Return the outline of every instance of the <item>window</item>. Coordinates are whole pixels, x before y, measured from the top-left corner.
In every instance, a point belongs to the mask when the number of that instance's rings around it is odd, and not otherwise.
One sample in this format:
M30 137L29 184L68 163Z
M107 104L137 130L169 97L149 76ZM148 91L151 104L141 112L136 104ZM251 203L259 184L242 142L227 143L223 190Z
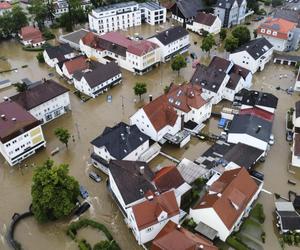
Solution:
M148 227L150 228L146 228L148 229L145 231L150 232L153 230L153 227Z

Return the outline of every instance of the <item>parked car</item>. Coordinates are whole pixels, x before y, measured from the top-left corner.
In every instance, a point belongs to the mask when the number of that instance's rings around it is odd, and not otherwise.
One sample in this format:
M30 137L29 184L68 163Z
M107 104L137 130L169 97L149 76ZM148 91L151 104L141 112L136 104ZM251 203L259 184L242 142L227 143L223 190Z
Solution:
M87 190L84 186L80 186L80 194L83 199L86 199L89 195L88 191Z
M252 170L251 173L252 176L262 181L264 180L264 174L255 170Z
M286 132L286 139L289 143L290 142L293 140L293 132L289 130L289 131Z
M74 213L76 216L80 216L82 214L90 208L90 204L87 202L85 202L77 208Z
M89 177L94 180L94 181L99 183L102 179L101 178L99 175L92 171L92 172L89 173Z
M269 141L269 145L274 145L275 141L274 139L274 135L272 134L271 133Z

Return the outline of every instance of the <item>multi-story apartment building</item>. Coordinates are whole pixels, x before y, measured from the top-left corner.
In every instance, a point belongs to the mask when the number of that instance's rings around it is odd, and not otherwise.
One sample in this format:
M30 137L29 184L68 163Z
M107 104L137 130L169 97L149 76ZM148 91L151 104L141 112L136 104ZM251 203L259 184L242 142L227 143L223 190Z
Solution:
M35 118L18 104L14 102L8 100L0 104L0 152L11 167L19 163L23 160L36 152L40 148L46 146L41 126L40 121Z
M131 0L130 2L119 3L105 6L95 9L89 14L89 25L90 29L98 33L102 34L107 32L127 29L127 28L141 25L143 21L153 25L165 22L166 20L166 9L158 4L154 2L147 2L140 4Z

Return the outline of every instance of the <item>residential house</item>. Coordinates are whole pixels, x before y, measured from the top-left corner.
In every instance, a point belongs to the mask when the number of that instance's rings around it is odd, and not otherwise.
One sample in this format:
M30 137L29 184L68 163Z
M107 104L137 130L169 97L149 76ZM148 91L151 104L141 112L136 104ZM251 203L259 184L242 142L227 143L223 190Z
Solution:
M38 28L31 26L24 26L26 27L22 27L18 35L19 35L20 40L23 45L26 46L38 47L44 44L45 42L45 40L41 32Z
M160 47L161 61L164 62L171 60L172 57L178 54L182 54L188 51L188 49L190 46L190 42L189 33L183 28L179 26L175 26L168 29L159 33L148 39L150 41L156 44Z
M56 67L56 71L60 76L65 77L69 80L72 80L73 78L74 73L86 70L89 68L89 64L90 59L87 59L87 57L81 55L70 59L67 59L64 61L57 63L55 67Z
M163 228L158 234L152 242L150 250L194 250L198 249L207 250L217 250L218 248L214 246L212 242L203 237L198 234L193 234L193 233L170 220Z
M180 0L176 0L174 4L170 7L170 11L172 12L172 19L184 24L184 26L189 22L193 20L199 11L203 11L208 9L207 5L206 5L205 1L200 0L183 0L185 1Z
M300 133L300 101L297 101L295 104L295 108L293 114L293 118L294 132L296 133Z
M130 1L128 2L124 2L103 6L93 10L89 15L89 24L90 30L94 31L101 34L113 31L121 30L125 30L131 27L140 26L142 22L146 22L152 25L164 23L166 20L166 9L162 6L156 2L152 1L145 2L140 4L134 1Z
M280 233L290 233L295 232L300 233L300 215L295 209L292 202L284 201L277 201L278 202L275 202L276 211L275 209L276 214L277 224L276 224L280 231Z
M12 10L12 5L10 3L6 2L0 2L0 16L4 16L2 15L6 12L8 12Z
M219 17L222 23L223 27L229 28L235 25L236 25L240 24L244 22L246 16L248 15L247 10L247 0L218 0L214 8L214 14Z
M128 218L128 209L134 205L142 202L146 200L146 196L153 193L158 192L152 181L154 177L154 174L149 167L146 162L135 161L115 160L111 160L109 164L108 173L109 178L108 181L108 187L110 192L112 196L119 208L125 218Z
M18 104L9 100L4 102L0 103L0 112L1 116L0 121L0 152L11 167L19 163L26 158L35 153L38 149L47 146L45 141L40 123L40 121L35 118L28 112L22 107Z
M148 135L151 139L155 141L159 141L167 134L175 135L177 133L182 129L182 121L181 117L177 115L177 113L171 104L169 103L167 95L162 95L157 98L144 106L144 107L139 109L135 114L130 117L130 123L131 125L135 124L144 134Z
M104 63L114 61L121 67L136 74L142 74L147 72L158 65L160 61L160 49L158 45L146 40L137 41L129 38L118 32L110 32L103 35L99 36L93 33L89 33L80 40L80 50L89 57L96 58L99 62Z
M57 118L62 115L71 110L71 107L69 95L69 90L60 84L52 80L47 80L42 83L34 85L23 92L21 92L9 98L17 103L30 113L34 117L41 122L42 125L52 120Z
M252 114L238 114L240 115L235 115L232 121L228 133L227 138L227 142L237 144L239 142L262 150L266 153L269 147L268 145L272 131L272 123L274 122L269 120L268 117L262 118L256 115Z
M222 23L219 17L210 13L200 12L198 12L196 16L193 21L192 21L186 25L186 28L201 35L204 33L202 32L207 32L211 34L217 34L221 31Z
M62 14L70 12L69 11L69 6L68 1L64 0L56 0L52 2L53 6L53 10L52 13L55 18L59 18ZM90 0L83 0L79 2L81 2L81 6L83 10L86 10L87 8L92 6L92 2L91 4Z
M300 69L299 67L298 73L296 77L295 86L294 87L294 91L300 91Z
M250 88L252 84L252 75L250 71L242 67L237 65L226 59L215 56L212 60L208 66L198 64L194 73L190 81L193 84L198 84L202 89L202 97L206 100L211 99L212 104L216 104L220 102L223 98L228 100L233 101L235 94L239 92L243 88Z
M245 44L240 47L235 51L229 55L229 60L230 60L234 63L247 69L251 71L253 75L256 71L262 71L265 67L266 64L271 60L273 53L274 48L273 46L266 38L262 37L263 38L258 38L251 41Z
M293 145L291 149L292 151L292 158L291 165L295 167L300 167L300 134L298 133L294 133L293 140Z
M111 160L122 160L137 161L142 154L149 149L149 137L141 132L136 125L130 126L122 122L121 122L113 127L106 127L101 135L100 135L90 142L93 146L93 152L91 156L93 165L101 170L108 175L108 165Z
M291 22L297 23L297 27L300 27L300 12L298 8L298 10L286 8L276 8L273 15L274 18L279 18L284 19Z
M300 37L300 28L297 27L298 24L281 18L268 18L265 22L260 25L257 30L258 38L264 37L274 46L274 50L281 51L288 51L295 50L299 47Z
M214 235L224 241L226 241L227 237L233 232L238 230L244 217L247 217L251 209L253 202L257 199L262 187L262 183L258 180L251 177L245 168L237 168L230 170L226 170L209 188L205 195L196 206L190 209L190 215L196 223L198 223L202 226L197 228L205 237L208 231L215 231ZM208 227L211 230L207 230Z
M163 228L170 220L177 224L179 223L179 218L180 210L177 203L174 191L170 191L162 194L156 195L151 195L147 196L147 200L141 203L134 205L128 209L128 225L132 230L135 237L139 245L146 243L154 239Z
M261 109L259 110L265 111L271 114L274 114L278 104L278 98L272 94L270 93L253 90L242 89L241 91L237 93L234 100L240 104L240 109L243 110L251 110L254 108Z
M70 59L76 56L75 53L75 51L71 48L69 44L65 43L67 44L62 44L57 46L51 47L46 48L43 52L44 59L47 64L51 67L53 68L54 67L60 62L67 60L65 59Z
M106 64L102 64L97 62L93 62L91 66L88 69L74 73L73 78L74 87L79 91L90 97L94 98L101 94L105 92L110 88L122 82L122 74L119 67L115 62L111 62Z

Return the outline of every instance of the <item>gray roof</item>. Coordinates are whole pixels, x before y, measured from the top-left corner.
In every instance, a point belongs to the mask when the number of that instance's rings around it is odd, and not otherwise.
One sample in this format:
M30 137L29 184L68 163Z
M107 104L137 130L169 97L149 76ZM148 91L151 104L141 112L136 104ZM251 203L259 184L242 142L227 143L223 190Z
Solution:
M109 170L115 182L126 205L141 199L145 197L145 194L149 191L153 191L151 192L157 191L155 187L152 183L153 177L154 179L154 174L149 167L146 162L132 161L126 161L112 160L109 164ZM144 173L142 174L139 167L144 167Z
M247 51L255 60L259 58L271 49L273 46L266 38L262 37L263 38L259 38L252 40L249 42L239 47L234 53L242 51Z
M144 8L148 9L152 11L163 9L166 8L162 6L158 3L153 1L148 1L150 2L144 2L139 4L140 8Z
M80 81L83 76L91 88L93 88L104 82L121 73L119 66L114 62L111 62L106 64L96 63L94 68L91 69L86 71L73 73L75 74L73 76L76 80Z
M300 230L300 215L295 211L276 211L277 213L280 217L281 225L282 223L281 228L284 230L292 231L296 230Z
M57 58L59 62L60 61L65 59L65 57L64 56L73 52L75 51L70 47L70 45L66 43L67 44L60 44L62 45L46 48L45 50L47 53L50 59L52 59Z
M276 9L274 14L274 18L280 18L299 24L296 26L300 27L300 10L282 9Z
M296 111L295 115L296 113L296 118L300 117L300 101L297 101L295 104L295 113Z
M177 27L172 27L159 33L152 37L156 37L163 45L167 45L189 34L187 30L180 26L175 26Z
M204 1L202 0L177 0L174 6L175 10L176 8L177 7L184 17L187 18L195 17L196 16L198 11L207 9L207 7ZM176 14L176 10L175 11Z
M108 5L103 6L96 9L92 11L94 11L99 13L100 12L112 10L122 8L132 7L132 6L137 4L137 2L133 1L129 1L131 2L125 2L119 3Z
M243 114L245 115L235 115L231 123L229 133L246 134L266 142L269 142L270 137L272 130L272 122L270 122L266 120L253 115L247 114ZM260 125L260 130L259 128Z
M121 122L113 127L106 127L101 135L94 139L91 144L99 148L105 146L111 156L118 160L121 160L144 143L149 140L149 137L141 132L135 124L130 126L122 122Z

